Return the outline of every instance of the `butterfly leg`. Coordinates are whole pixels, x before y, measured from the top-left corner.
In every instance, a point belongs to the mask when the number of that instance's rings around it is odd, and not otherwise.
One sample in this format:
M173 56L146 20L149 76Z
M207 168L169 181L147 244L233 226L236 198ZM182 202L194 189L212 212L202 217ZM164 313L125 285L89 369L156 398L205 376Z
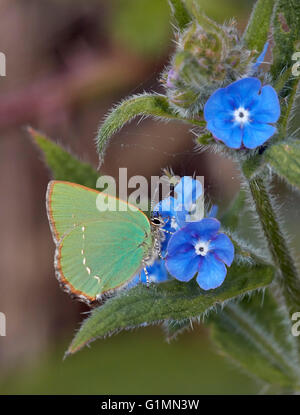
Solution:
M161 260L165 260L166 258L166 256L164 257L161 252L158 252L158 255Z
M171 232L162 228L160 230L165 233L167 233L171 235L172 235L176 232Z
M143 264L144 268L144 270L146 278L146 284L147 288L149 288L150 282L149 276L146 264L145 265L145 261Z
M158 238L155 242L155 246L156 252L160 259L164 260L167 258L163 256L161 252L161 244L159 239ZM162 228L159 230L164 233L167 233L172 235L176 232L171 232Z

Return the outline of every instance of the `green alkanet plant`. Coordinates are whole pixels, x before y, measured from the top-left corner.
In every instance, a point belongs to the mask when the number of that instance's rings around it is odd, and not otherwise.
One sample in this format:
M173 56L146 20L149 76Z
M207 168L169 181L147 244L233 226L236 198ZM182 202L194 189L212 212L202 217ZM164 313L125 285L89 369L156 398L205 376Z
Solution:
M272 177L278 175L296 190L300 189L300 138L299 133L300 79L292 74L293 56L300 44L300 3L289 0L257 0L245 31L241 37L233 21L221 26L203 14L196 0L169 0L175 25L176 49L161 77L166 94L147 93L130 97L112 110L100 127L97 138L100 166L111 138L123 125L139 116L149 116L167 121L178 120L192 126L197 149L216 151L235 162L241 174L241 190L226 213L217 219L208 218L191 224L180 224L166 246L166 267L175 278L161 284L138 284L129 290L123 291L93 310L76 335L67 353L72 354L96 338L101 338L127 328L162 323L168 339L189 328L193 320L199 321L204 319L211 328L212 336L225 355L262 382L279 387L282 391L295 392L300 390L299 339L292 335L292 315L300 310L300 279L288 237L279 219L279 209L271 187ZM57 179L70 180L85 184L93 179L96 173L38 133L31 130L33 138L42 150ZM243 215L245 204L249 204L264 247L259 251L237 236L240 220ZM269 71L261 67L268 49L271 53ZM159 262L160 272L165 277L165 263ZM209 227L210 223L218 224L212 231Z

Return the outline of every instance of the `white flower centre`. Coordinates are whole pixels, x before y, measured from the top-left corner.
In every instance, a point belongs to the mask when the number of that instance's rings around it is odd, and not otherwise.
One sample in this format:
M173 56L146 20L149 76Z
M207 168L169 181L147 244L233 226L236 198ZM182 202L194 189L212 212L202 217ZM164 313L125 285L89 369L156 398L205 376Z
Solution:
M195 251L197 255L206 256L209 251L209 242L203 241L198 241L194 247Z
M234 121L238 123L243 125L249 122L250 120L250 112L244 108L243 107L239 107L238 109L234 111Z

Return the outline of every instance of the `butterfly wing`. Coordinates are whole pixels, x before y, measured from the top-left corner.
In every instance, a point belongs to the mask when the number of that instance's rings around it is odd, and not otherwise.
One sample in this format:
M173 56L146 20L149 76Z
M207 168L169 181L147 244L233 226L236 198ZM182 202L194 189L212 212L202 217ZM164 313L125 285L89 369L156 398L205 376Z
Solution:
M152 247L152 240L150 222L143 212L134 207L129 208L127 203L106 194L72 183L57 181L51 181L48 186L46 204L51 229L56 246L55 265L57 277L69 292L88 302L92 302L101 297L102 294L112 291L127 284L140 269L144 258ZM99 211L96 204L109 202L116 210Z

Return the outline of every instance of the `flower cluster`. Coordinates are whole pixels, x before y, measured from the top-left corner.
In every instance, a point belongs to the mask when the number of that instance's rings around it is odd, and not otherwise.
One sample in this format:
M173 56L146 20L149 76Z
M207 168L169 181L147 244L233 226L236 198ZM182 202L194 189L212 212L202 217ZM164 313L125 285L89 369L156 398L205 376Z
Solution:
M193 212L198 200L204 193L200 182L187 176L182 178L174 188L175 197L171 196L161 201L154 209L154 215L160 215L165 221L164 229L165 238L161 245L162 255L166 255L166 259L157 259L151 266L147 267L149 282L163 282L169 279L168 274L180 281L190 281L197 273L197 282L204 291L216 288L222 284L226 276L227 270L225 265L230 266L234 257L234 247L228 236L219 232L220 223L217 219L198 216L195 221L191 221ZM145 284L147 280L144 270L136 276L130 286L135 285L140 281ZM217 212L214 206L208 216L212 216Z
M188 222L190 221L196 203L203 194L202 184L197 180L195 180L188 176L184 176L176 185L174 188L174 195L177 197L170 196L164 199L155 206L153 210L153 216L160 216L165 222L162 232L163 234L163 239L161 242L161 254L162 258L155 260L153 264L147 266L147 270L149 282L154 282L156 283L163 282L169 279L167 270L166 270L164 257L166 256L169 242L171 235L173 234ZM130 286L135 285L140 281L143 283L147 283L147 278L144 270L142 270L140 275L136 275L130 284Z

